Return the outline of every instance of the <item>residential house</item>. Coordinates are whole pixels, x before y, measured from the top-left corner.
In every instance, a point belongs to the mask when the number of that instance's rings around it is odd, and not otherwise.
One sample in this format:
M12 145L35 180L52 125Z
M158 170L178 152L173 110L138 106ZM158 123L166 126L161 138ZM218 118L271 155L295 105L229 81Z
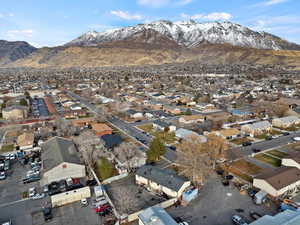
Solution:
M101 138L105 143L105 147L108 149L113 149L119 145L123 142L123 140L121 136L116 134L104 134L106 135L102 135Z
M112 128L107 125L103 123L92 123L91 126L92 126L92 130L94 131L96 135L102 137L100 136L107 135L111 135L113 130L112 129Z
M248 117L254 115L254 113L250 111L237 109L235 109L231 111L231 113L233 116L244 117Z
M230 128L226 129L223 129L215 132L215 134L224 138L225 139L234 139L238 137L239 137L241 132L238 129L234 128Z
M20 150L26 150L31 149L33 148L34 140L34 133L30 132L26 132L24 133L19 136L18 135L17 142L18 147L19 145Z
M42 167L43 171L42 182L44 184L48 184L54 181L57 181L68 178L82 178L86 176L86 172L85 165L81 163L74 143L70 140L60 137L55 137L45 142L42 146Z
M189 180L184 177L177 175L175 171L168 169L164 169L157 167L149 165L146 165L141 167L137 170L135 178L136 178L136 182L138 185L142 185L146 187L150 190L159 193L163 193L169 196L170 197L177 198L181 197L183 193L191 184Z
M187 116L183 116L179 118L179 122L182 123L188 124L195 123L204 122L205 118L205 116L201 115L185 115Z
M70 109L73 110L82 110L82 108L80 104L74 104L70 106Z
M283 128L288 128L293 126L298 125L300 124L300 119L296 116L286 116L288 117L277 118L273 119L272 124L273 126Z
M27 118L28 112L28 111L27 107L23 106L10 106L3 109L2 110L2 115L3 119L8 120L21 120Z
M73 110L71 111L66 111L64 112L64 116L66 119L70 119L79 117L83 117L87 116L87 112L84 110Z
M253 179L253 186L262 190L269 194L270 196L274 197L278 197L286 193L286 192L294 190L296 187L300 185L300 171L298 168L294 167L279 167L279 168L267 170L267 171L259 175Z
M139 149L133 148L131 153L126 153L120 152L124 150L120 148L114 148L113 150L114 160L115 160L117 164L116 168L118 169L119 173L126 172L131 172L127 170L129 169L129 170L133 169L138 168L146 164L147 156L146 157L146 152Z
M282 163L281 161L282 166L293 167L298 168L300 171L300 153L289 153L289 155L284 157L283 159L282 157Z
M139 225L178 225L178 223L162 208L158 206L153 206L149 208L146 208L148 209L142 211L138 216L139 220Z
M166 113L168 113L172 114L177 115L181 113L181 109L179 108L174 107L164 106L163 109Z
M200 142L204 142L203 143L207 141L207 138L205 136L201 135L200 135L197 133L193 131L182 128L180 128L176 130L175 135L178 139L187 139L193 137L198 138Z
M249 224L252 225L296 225L300 224L300 215L298 211L295 211L288 209L286 211L280 212L273 216L269 215L265 215L262 217Z
M269 121L261 121L252 124L248 124L241 126L241 130L246 133L251 134L249 135L253 137L259 135L260 135L271 130L272 126Z
M157 120L153 122L153 128L157 130L165 131L167 128L169 132L173 132L176 131L176 126L172 125L170 125L170 124L160 120Z
M143 118L143 113L139 112L135 111L137 110L130 109L125 112L130 118L138 119L139 118Z

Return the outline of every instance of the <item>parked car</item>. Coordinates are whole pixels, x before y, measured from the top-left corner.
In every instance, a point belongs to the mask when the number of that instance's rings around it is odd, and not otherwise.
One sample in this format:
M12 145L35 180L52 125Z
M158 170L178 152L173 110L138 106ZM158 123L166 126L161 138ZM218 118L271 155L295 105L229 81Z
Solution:
M59 183L59 188L61 192L65 192L67 188L67 184L65 180L60 180Z
M40 194L39 193L35 194L32 198L31 196L31 199L35 200L44 198L45 196L45 194L43 193Z
M95 208L96 213L100 213L102 211L109 209L111 209L110 205L106 204L104 205L102 205Z
M244 142L243 141L242 146L246 147L247 146L251 146L253 144L250 142Z
M242 217L238 215L234 215L233 217L232 215L232 222L236 225L248 225L248 223L246 223L246 222Z
M255 153L257 153L261 152L261 150L256 148L254 148L251 150Z
M97 185L97 181L94 179L92 180L88 180L86 183L86 185L91 186L96 186Z
M288 132L285 132L281 133L285 136L287 136L291 134Z
M47 221L51 220L53 217L52 213L52 209L48 207L43 209L44 220Z
M23 180L23 184L34 182L39 181L40 180L40 176L32 176L34 177L24 178Z
M4 171L2 172L0 172L0 180L5 180L6 179L6 175Z
M49 185L47 184L43 186L43 191L44 193L48 193L49 191Z
M264 139L267 140L272 140L274 138L272 136L268 136Z
M258 191L254 189L249 188L248 191L248 195L253 198Z
M28 194L29 192L29 198L32 198L35 194L36 196L36 188L34 187L30 188L29 188Z
M97 197L96 200L95 204L96 206L103 205L107 204L108 202L104 196L99 196L101 197Z
M256 220L262 217L263 216L258 213L253 211L250 212L250 217L254 219L255 220Z
M189 225L187 222L183 221L184 222L180 222L179 225Z
M86 198L82 199L81 200L81 205L85 207L86 206L88 206L88 202Z

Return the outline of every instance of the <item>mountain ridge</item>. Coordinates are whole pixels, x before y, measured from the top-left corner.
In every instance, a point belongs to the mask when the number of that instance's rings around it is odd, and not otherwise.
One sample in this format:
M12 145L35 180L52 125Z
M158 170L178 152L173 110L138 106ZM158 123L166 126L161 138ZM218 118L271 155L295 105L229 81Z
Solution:
M99 32L94 31L88 32L65 44L65 46L95 46L115 41L125 40L140 32L147 30L153 30L175 42L182 47L193 48L203 44L211 43L212 44L230 44L236 46L262 49L283 50L300 50L300 45L290 42L267 32L257 32L239 24L228 22L211 22L199 23L192 20L188 21L171 22L165 20L155 21L155 22L120 28Z

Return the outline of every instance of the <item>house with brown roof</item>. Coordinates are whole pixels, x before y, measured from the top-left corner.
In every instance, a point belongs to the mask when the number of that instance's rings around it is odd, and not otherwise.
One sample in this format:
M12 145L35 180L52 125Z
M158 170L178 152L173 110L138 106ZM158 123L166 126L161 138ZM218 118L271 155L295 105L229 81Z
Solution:
M298 168L300 171L300 153L290 153L289 155L284 157L282 160L282 164L283 166L292 167Z
M24 150L31 149L33 148L34 140L34 134L31 132L28 132L24 133L19 136L18 135L17 142L18 147L19 145L20 150Z
M164 106L163 109L166 113L168 113L176 115L181 113L181 109L179 108L174 107Z
M300 171L298 168L294 167L280 167L276 169L271 169L258 176L253 179L253 186L262 190L269 194L270 196L274 197L278 197L288 192L288 191L292 191L296 189L300 184Z
M188 124L195 123L203 122L205 119L206 118L202 115L185 115L187 116L183 116L179 118L179 122L182 123Z
M215 132L215 134L224 138L225 139L233 139L239 137L241 132L238 129L234 128L229 128L227 129L223 129Z
M93 123L92 125L91 123L92 129L95 133L96 135L102 137L100 136L112 134L112 128L107 125L103 123Z

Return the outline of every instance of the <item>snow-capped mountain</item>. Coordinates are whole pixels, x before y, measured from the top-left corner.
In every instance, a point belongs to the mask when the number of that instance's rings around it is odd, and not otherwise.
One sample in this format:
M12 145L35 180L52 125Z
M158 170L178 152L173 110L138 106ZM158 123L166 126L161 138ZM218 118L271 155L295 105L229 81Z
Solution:
M288 42L280 38L265 32L257 32L241 25L229 22L212 22L200 23L190 20L191 21L173 22L161 20L155 22L117 29L109 30L102 32L98 32L94 31L86 33L74 40L66 44L68 46L72 45L89 46L102 45L100 44L116 41L127 40L139 33L149 30L153 30L173 41L175 41L178 45L190 48L196 47L203 43L220 44L225 44L225 43L237 46L248 47L262 49L270 49L279 50L283 49L296 50L300 50L300 46L296 44Z

